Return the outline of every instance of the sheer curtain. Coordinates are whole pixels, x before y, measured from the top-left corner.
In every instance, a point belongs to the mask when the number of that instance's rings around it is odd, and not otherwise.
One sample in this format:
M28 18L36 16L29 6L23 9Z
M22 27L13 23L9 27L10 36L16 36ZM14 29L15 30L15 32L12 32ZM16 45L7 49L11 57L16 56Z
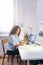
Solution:
M14 24L14 0L0 0L0 31L1 35L3 33L9 33Z

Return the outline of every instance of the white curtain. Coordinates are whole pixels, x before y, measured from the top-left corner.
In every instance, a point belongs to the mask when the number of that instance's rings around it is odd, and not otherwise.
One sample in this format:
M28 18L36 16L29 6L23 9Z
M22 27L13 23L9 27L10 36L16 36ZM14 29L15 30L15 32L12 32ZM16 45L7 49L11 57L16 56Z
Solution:
M9 33L9 32L13 26L14 24L14 0L0 0L0 32L5 33Z

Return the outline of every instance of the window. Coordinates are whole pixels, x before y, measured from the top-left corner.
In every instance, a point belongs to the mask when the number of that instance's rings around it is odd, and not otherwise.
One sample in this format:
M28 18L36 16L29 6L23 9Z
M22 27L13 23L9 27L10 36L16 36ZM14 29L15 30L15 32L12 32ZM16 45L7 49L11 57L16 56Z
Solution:
M12 0L0 0L0 33L9 33L9 32L14 24L14 1Z

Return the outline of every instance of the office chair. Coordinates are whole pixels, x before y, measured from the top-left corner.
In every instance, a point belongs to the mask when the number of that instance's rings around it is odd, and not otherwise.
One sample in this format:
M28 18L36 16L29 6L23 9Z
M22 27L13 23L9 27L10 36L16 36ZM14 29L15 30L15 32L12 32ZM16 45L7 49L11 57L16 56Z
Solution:
M5 53L5 46L4 46L8 41L8 39L4 39L3 41L2 39L2 44L4 56L3 55L2 65L4 65L5 56L8 55L8 62L11 55L11 65L13 65L14 56L16 56L11 54L12 53ZM17 54L17 58L18 60L18 56ZM9 52L10 52L10 51L9 50Z

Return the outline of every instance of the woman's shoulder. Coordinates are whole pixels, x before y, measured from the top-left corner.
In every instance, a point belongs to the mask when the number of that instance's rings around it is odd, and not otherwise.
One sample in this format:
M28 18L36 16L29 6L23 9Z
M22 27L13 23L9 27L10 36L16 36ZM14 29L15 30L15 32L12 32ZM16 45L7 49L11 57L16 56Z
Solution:
M15 36L14 35L10 35L9 38L10 41L15 40Z
M17 39L19 37L15 35L10 35L9 38L12 39L10 38L14 39Z
M15 35L13 35L13 34L9 36L11 37Z
M16 37L14 35L10 35L9 38L11 38Z

